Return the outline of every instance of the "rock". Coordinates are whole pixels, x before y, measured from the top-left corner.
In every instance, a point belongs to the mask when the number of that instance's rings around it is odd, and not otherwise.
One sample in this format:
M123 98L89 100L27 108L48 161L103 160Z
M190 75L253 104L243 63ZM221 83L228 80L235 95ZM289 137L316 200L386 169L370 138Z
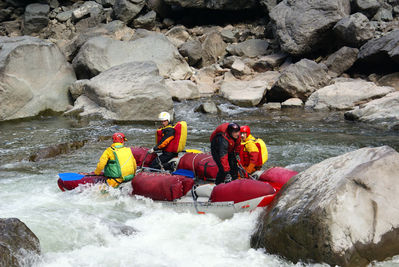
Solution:
M14 11L10 8L6 8L8 9L2 8L0 6L0 22L7 21L10 17L13 12Z
M73 83L69 86L68 90L70 93L73 100L75 100L80 96L84 94L84 90L86 83L90 80L84 79L82 80L78 80Z
M56 156L69 153L73 151L77 150L81 148L86 144L88 140L83 140L81 141L75 141L67 143L63 143L44 148L41 149L36 152L32 153L29 157L29 161L34 162L36 162L43 159L56 157Z
M190 66L194 66L198 64L202 58L202 49L201 42L195 39L194 40L190 40L181 45L178 50L182 56L187 58L187 61Z
M215 70L214 66L210 66L201 69L195 72L191 78L198 86L198 89L201 97L207 96L211 96L216 92L217 88L215 84L216 73L215 75L216 70Z
M277 81L268 93L267 98L268 101L284 101L290 98L299 98L304 101L316 90L327 85L331 78L327 73L328 70L325 64L318 64L315 62L307 59L303 59L295 64L292 64L283 71Z
M67 11L65 11L57 14L56 17L57 20L61 22L65 22L73 17L72 16L73 11L71 10Z
M153 34L133 41L123 42L104 37L95 37L88 40L81 48L78 54L73 61L73 65L78 75L79 79L86 78L90 78L105 70L117 65L129 62L144 61L150 60L155 62L159 69L161 75L167 78L180 79L188 79L191 75L191 71L188 65L181 56L173 45L166 37L161 34Z
M21 21L17 20L13 20L15 21L11 21L1 22L0 25L0 33L4 31L4 35L8 35L10 37L20 36L22 35L21 28Z
M204 113L216 114L220 111L219 110L216 104L212 101L208 101L202 104L194 111Z
M187 99L195 99L200 97L200 95L197 86L194 82L187 80L174 81L172 80L166 80L165 83L169 92L172 97L172 99L176 99L179 101Z
M348 17L342 19L335 25L333 29L335 34L346 44L350 46L359 47L367 41L373 38L374 36L375 29L370 23L367 17L361 13L355 13Z
M395 30L387 34L380 38L371 40L369 41L361 47L358 56L358 60L357 65L363 69L367 71L374 72L379 72L385 69L397 70L399 65L399 30Z
M337 51L329 56L325 62L322 62L328 67L329 71L330 72L328 72L331 77L336 77L341 75L342 74L352 66L356 62L359 50L355 48L345 47L343 47Z
M237 58L238 59L235 59L231 67L231 71L234 76L237 77L245 75L247 75L251 74L251 70L241 59Z
M168 90L165 85L163 78L159 74L158 69L155 63L150 61L143 61L139 62L132 62L115 66L101 73L86 83L84 94L77 99L73 110L66 112L65 115L74 115L78 114L78 117L89 118L93 117L110 120L123 121L151 121L155 120L160 112L165 111L173 113L173 102Z
M251 248L265 248L268 253L280 255L293 262L322 262L334 266L365 266L374 260L381 261L391 256L399 254L399 248L396 237L399 229L399 218L396 212L396 204L399 199L398 193L399 188L396 179L399 175L399 154L392 148L385 146L374 148L366 147L340 156L327 159L313 166L293 177L284 187L268 209L263 211L258 220L258 225L251 239Z
M287 57L287 55L283 53L276 53L278 54L273 54L265 56L260 57L252 66L253 69L258 72L263 72L275 69L276 68L282 64Z
M381 7L380 7L378 11L373 18L373 20L380 21L392 21L393 19L392 13L393 9L392 6L387 3L383 3Z
M273 8L279 3L277 2L281 2L281 0L259 0L259 3L264 7L268 14L269 13L270 13Z
M399 72L397 72L395 73L389 74L382 77L377 81L377 84L381 86L389 86L395 88L398 92L399 90Z
M208 66L217 62L220 58L225 56L226 51L225 50L227 45L223 40L219 32L214 31L214 32L209 33L206 38L202 44L202 65L204 66Z
M49 5L43 4L38 4L34 3L36 4L30 4L26 6L25 10L23 28L23 32L26 36L27 35L38 32L44 28L48 25L49 20L48 16L50 9Z
M389 93L394 91L395 89L391 87L381 87L371 82L367 82L362 80L351 80L353 81L341 82L336 82L336 83L322 88L313 93L308 99L305 104L305 107L318 110L327 109L347 110L352 108L357 105L367 102L373 99L382 97Z
M220 33L222 37L223 41L225 41L227 43L233 43L237 42L237 39L234 32L232 31L234 30L228 29L223 29Z
M90 15L91 16L96 16L102 12L104 10L103 9L102 5L99 4L94 1L86 1L78 8L72 11L72 18L76 21L81 19L86 16Z
M380 2L379 4L378 0L353 0L352 2L354 5L354 10L361 13L366 15L368 18L372 18L376 13L380 7Z
M66 60L64 56L55 44L32 37L25 36L12 38L4 37L0 37L0 45L1 49L0 58L0 121L36 116L41 112L47 110L52 110L56 112L65 111L69 105L68 86L76 80L75 74L72 67Z
M172 13L171 8L171 7L166 4L163 0L147 0L146 3L147 7L154 11L158 14L163 18L167 18ZM174 24L173 22L172 24Z
M301 99L297 98L292 98L288 99L282 103L281 102L281 107L284 108L293 108L302 107L303 105L303 101Z
M380 126L392 130L399 131L399 91L395 91L379 99L373 100L351 111L345 112L345 119L363 122L370 124L374 126Z
M128 23L134 19L137 15L141 11L145 4L145 0L115 0L115 3L113 7L115 17L119 20L124 21L122 22Z
M133 26L137 28L142 28L150 30L151 29L155 26L156 18L156 12L154 11L150 11L144 15L140 16L133 21Z
M266 55L268 46L268 42L264 40L254 39L250 39L243 42L236 44L229 44L226 49L230 54L239 56L254 57Z
M203 0L164 0L167 5L173 6L177 6L185 8L203 9L220 10L239 10L257 8L259 4L254 0L235 1L217 0L213 1Z
M283 51L295 55L301 55L313 52L321 48L328 39L331 28L341 19L350 14L350 5L349 0L310 0L298 1L284 0L274 7L270 13L270 17L276 29L276 33Z
M179 47L187 41L190 37L190 36L185 27L183 26L176 26L174 27L165 33L165 35L169 40L172 43L177 47Z
M4 218L0 220L0 266L34 266L34 256L39 256L41 252L39 239L35 235L23 222L16 218ZM30 257L26 257L27 254Z
M268 110L281 110L281 103L277 102L270 102L263 105L264 110L265 109Z

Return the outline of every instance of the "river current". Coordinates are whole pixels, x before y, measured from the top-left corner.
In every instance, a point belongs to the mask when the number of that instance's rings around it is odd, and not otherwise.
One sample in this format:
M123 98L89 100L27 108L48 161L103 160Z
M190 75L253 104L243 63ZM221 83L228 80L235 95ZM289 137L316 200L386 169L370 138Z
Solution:
M80 191L61 192L57 185L57 173L66 172L93 171L102 152L110 143L110 139L101 141L100 136L109 136L117 130L126 134L129 146L152 146L154 142L155 125L150 123L126 123L120 124L98 121L83 122L58 116L42 116L34 119L0 123L0 218L16 217L25 223L40 240L42 254L38 259L27 255L23 258L27 265L42 266L168 266L314 266L310 264L294 264L262 250L251 249L249 243L259 212L235 214L232 219L222 220L212 215L196 215L188 213L178 213L149 200L143 201L131 197L127 190L112 189L108 194L101 194L96 187ZM269 159L264 168L283 166L300 171L325 159L364 147L390 146L399 151L399 134L344 120L342 113L315 113L298 110L268 111L256 108L241 108L225 103L220 103L221 114L215 115L205 115L194 111L199 101L175 103L176 120L186 120L188 124L188 138L186 147L209 152L209 136L219 123L235 121L240 125L248 124L254 136L262 138L267 144ZM81 140L89 140L84 147L70 153L34 162L28 160L30 154L51 145ZM399 256L390 260L373 264L375 266L399 266ZM128 236L121 229L128 225L137 231Z

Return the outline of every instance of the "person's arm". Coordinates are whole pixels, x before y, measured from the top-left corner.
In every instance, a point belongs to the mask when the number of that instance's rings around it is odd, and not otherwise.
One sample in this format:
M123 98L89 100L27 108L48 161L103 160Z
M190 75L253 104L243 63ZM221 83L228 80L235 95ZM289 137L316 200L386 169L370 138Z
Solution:
M250 161L248 166L245 168L248 173L251 173L255 171L255 167L258 160L259 154L259 150L255 143L253 142L248 142L245 146L247 151L248 151L250 157Z
M164 131L164 135L158 143L154 148L154 150L157 149L162 149L166 147L174 138L175 133L175 129L171 127L170 128L166 128Z
M224 170L224 172L228 172L230 171L230 167L228 159L228 141L226 140L221 135L214 138L218 138L218 152L217 150L219 157L220 155L220 160Z
M108 147L103 153L101 157L100 158L95 171L94 172L95 175L100 175L102 170L104 169L110 158L109 151Z

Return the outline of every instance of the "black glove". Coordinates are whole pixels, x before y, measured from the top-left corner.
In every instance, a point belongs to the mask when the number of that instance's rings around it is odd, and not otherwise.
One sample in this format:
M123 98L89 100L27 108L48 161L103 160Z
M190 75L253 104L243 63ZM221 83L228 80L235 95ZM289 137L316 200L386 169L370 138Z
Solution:
M230 173L226 174L224 181L224 183L228 183L232 181L232 177Z

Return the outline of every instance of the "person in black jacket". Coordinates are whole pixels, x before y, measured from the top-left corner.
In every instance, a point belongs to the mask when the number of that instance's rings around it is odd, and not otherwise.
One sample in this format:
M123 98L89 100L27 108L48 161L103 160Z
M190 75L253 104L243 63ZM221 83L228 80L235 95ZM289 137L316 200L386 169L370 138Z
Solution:
M218 167L218 172L215 183L216 185L225 182L225 183L229 182L238 178L238 171L237 158L239 154L240 150L240 126L235 123L224 123L216 128L212 134L210 139L211 143L211 152L212 156Z

